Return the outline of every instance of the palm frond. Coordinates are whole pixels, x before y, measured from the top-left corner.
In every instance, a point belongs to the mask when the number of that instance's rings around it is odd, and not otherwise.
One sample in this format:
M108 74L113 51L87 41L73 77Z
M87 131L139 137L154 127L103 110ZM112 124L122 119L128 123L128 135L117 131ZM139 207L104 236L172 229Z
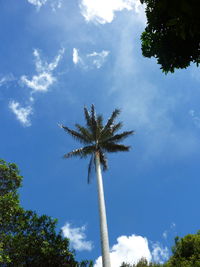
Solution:
M84 112L86 123L89 128L91 128L92 124L91 118L88 110L86 106L84 106Z
M91 120L96 121L96 116L95 107L93 103L91 106Z
M99 141L103 127L103 119L102 115L97 115L96 122L97 120L96 131L96 136L98 141Z
M100 134L98 142L100 146L101 142L102 143L106 142L108 139L112 137L112 132L109 130L105 131L103 133L103 130Z
M90 140L91 143L93 140L93 138L91 132L87 128L82 126L78 124L75 124L75 126L80 133L84 136L86 136L87 139Z
M99 152L100 162L103 167L103 169L105 172L108 168L108 164L107 159L105 153L102 152L102 150L99 150Z
M73 150L72 151L65 154L64 154L63 158L67 158L79 156L82 157L84 147L82 148L81 148Z
M107 152L122 152L129 151L130 147L131 146L126 146L122 144L118 144L111 142L106 142L102 144L101 143L101 147Z
M94 159L95 159L94 153L92 153L89 163L88 168L88 175L87 179L88 185L91 181L92 177L92 170L95 165Z
M124 123L120 122L115 124L111 127L112 131L112 134L116 133L116 132L122 128L123 124Z
M108 119L107 123L104 128L104 130L108 130L106 129L111 127L111 126L114 122L114 121L119 114L120 114L120 110L119 109L115 109L112 113L111 117Z
M135 133L133 132L135 131L126 131L124 132L120 133L122 134L117 134L113 136L106 140L108 142L120 142L122 141L129 136Z
M92 129L93 136L95 141L97 140L97 121L95 109L94 105L92 103L91 108L91 115Z
M60 125L60 127L61 127L69 134L75 139L82 143L87 144L89 144L91 141L87 138L88 137L84 135L63 125Z
M98 115L97 118L97 122L98 128L102 130L103 128L103 116L102 115Z
M95 152L95 148L97 148L93 145L89 146L87 146L77 149L76 149L68 153L63 156L65 158L75 157L78 156L82 158L86 157L90 154L94 152Z
M110 118L108 120L106 124L101 132L101 138L102 140L106 140L107 139L113 135L113 130L116 131L118 127L119 128L121 127L120 123L118 124L116 129L114 128L115 126L114 121L119 114L120 114L120 110L119 109L115 109L112 114Z

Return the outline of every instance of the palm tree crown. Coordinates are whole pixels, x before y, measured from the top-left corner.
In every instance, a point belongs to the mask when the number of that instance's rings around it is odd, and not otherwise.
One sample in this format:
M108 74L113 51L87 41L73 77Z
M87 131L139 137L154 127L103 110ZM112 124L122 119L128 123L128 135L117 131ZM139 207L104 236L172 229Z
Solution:
M63 125L59 125L63 129L74 138L81 143L85 145L85 146L74 150L64 155L64 158L68 158L76 156L80 156L82 158L91 155L91 157L88 168L88 184L90 181L90 174L93 162L97 154L98 154L103 170L107 170L108 168L106 153L109 152L129 151L130 147L119 143L120 142L130 135L134 134L134 131L125 131L121 133L117 134L115 133L122 128L122 122L115 123L115 120L120 113L120 109L115 109L105 125L103 125L103 119L102 115L96 115L95 108L92 104L90 113L87 108L88 107L84 107L84 112L86 123L85 127L75 123L76 130L73 130Z

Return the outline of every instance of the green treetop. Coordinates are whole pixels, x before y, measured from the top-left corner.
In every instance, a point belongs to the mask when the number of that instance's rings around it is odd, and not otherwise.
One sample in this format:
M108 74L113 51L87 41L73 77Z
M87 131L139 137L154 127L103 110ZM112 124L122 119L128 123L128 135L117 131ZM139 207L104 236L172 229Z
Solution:
M169 72L174 72L175 69L188 67L192 62L198 65L200 62L200 30L199 32L200 24L200 1L198 0L140 0L141 2L146 4L147 25L141 37L142 43L142 52L145 57L155 57L162 70L166 73Z
M17 190L21 186L22 178L19 174L19 170L15 164L8 164L4 161L0 159L0 266L3 267L48 267L59 267L64 266L69 267L88 266L87 262L80 264L75 260L73 251L69 250L69 240L65 238L59 233L57 234L55 229L57 221L46 215L38 216L35 212L24 210L20 205Z

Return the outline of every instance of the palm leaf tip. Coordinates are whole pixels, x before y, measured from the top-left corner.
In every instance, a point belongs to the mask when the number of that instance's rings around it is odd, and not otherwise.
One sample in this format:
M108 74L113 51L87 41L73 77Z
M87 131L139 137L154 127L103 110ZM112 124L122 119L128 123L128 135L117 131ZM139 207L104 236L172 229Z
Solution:
M84 106L84 113L86 122L88 127L91 127L92 123L90 115L88 110L86 106Z
M92 167L93 167L95 163L94 162L94 153L93 153L90 159L88 167L88 172L87 183L90 184L91 183L92 175Z
M124 132L123 132L119 134L114 135L107 139L107 142L115 142L117 143L122 141L129 136L135 133L133 132L135 131L126 131Z
M65 126L62 126L63 129L71 136L75 139L79 141L81 143L87 144L91 142L90 141L89 137L84 134L80 132L78 132L69 128Z
M94 104L91 104L91 111L92 113L96 113L95 106Z
M97 122L96 117L96 113L94 104L92 104L91 107L91 117L93 124L96 124L96 120Z
M63 155L63 158L69 158L78 156L83 157L84 155L84 148L78 148L80 149L76 149Z
M58 124L57 123L58 127L63 128L63 125L59 123Z
M129 151L131 147L130 146L122 145L124 144L119 144L112 142L109 142L102 144L103 149L107 152L124 152Z
M120 109L115 109L112 113L110 118L108 120L104 128L104 132L108 130L112 125L113 128L114 122L115 120L120 113Z
M114 121L116 117L119 116L120 112L121 114L121 110L119 109L115 109L112 114L111 117Z

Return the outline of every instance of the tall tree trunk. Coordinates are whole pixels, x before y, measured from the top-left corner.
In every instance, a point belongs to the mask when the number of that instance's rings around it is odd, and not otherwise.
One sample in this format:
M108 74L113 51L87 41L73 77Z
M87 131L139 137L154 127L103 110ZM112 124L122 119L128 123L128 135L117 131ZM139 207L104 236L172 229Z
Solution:
M109 246L108 231L107 225L106 212L104 196L103 183L102 179L100 163L99 154L97 151L95 156L96 172L97 177L98 193L99 205L100 225L101 243L102 255L102 259L103 267L111 267L109 250Z

